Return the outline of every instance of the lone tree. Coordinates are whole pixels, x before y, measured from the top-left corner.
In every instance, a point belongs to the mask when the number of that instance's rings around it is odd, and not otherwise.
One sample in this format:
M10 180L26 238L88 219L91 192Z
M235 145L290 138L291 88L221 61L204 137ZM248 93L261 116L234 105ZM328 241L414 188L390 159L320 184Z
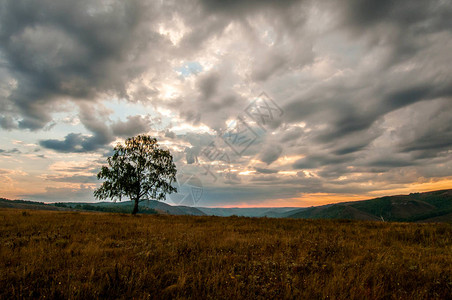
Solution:
M156 139L145 135L139 135L126 140L124 145L118 143L114 150L114 155L107 158L108 166L103 166L100 172L97 174L97 178L105 180L100 188L94 191L94 196L98 199L105 199L110 198L115 201L127 197L134 202L134 207L132 213L134 216L138 211L138 206L139 202L145 199L164 200L166 193L177 192L177 189L171 185L176 179L176 167L173 161L173 157L168 150L160 149Z

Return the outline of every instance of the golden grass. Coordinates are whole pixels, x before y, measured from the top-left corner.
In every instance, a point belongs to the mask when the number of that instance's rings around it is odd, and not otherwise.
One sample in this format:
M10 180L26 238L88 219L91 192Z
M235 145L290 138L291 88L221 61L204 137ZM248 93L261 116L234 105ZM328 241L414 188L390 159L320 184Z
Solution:
M452 292L452 224L422 224L313 220L270 219L262 218L169 216L161 215L135 217L117 214L11 210L3 209L0 213L0 298L67 298L76 299L99 298L161 298L223 299L250 298L254 299L289 298L315 299L322 298L345 299L450 299Z

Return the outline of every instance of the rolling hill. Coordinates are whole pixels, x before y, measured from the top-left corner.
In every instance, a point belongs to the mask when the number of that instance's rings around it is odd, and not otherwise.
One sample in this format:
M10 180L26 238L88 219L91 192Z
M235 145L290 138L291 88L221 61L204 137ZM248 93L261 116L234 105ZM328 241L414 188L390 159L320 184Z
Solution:
M95 203L77 202L63 202L47 204L42 202L38 202L22 200L11 200L3 198L0 198L0 208L13 208L20 209L43 210L54 210L65 211L70 210L108 212L125 213L131 213L133 205L132 201L114 202L99 202ZM172 206L159 201L150 200L146 201L140 202L139 209L140 209L139 213L146 214L159 214L182 215L188 215L201 216L206 214L194 207L180 206Z
M288 207L261 207L239 208L215 208L199 207L197 208L207 215L220 216L226 217L236 215L234 216L255 217L268 217L281 218L286 217L287 213L292 214L294 211L303 210L306 208Z
M414 193L407 195L388 196L367 200L334 204L325 206L313 207L287 215L287 217L292 218L321 219L345 219L368 220L379 220L390 221L413 222L448 221L452 221L452 189L420 193Z
M11 200L3 198L0 198L0 208L11 208L22 209L43 210L52 210L56 211L67 210L69 209L62 207L57 207L52 205L48 205L42 202L29 201L23 200Z
M241 208L220 208L177 206L173 206L160 201L149 200L140 202L140 213L149 214L189 215L200 216L208 215L225 217L232 216L286 218L319 219L338 219L371 220L409 222L452 222L452 189L404 195L387 196L368 200L348 202L312 207L287 207L265 208L261 207ZM0 208L38 209L43 210L81 210L111 212L130 213L133 205L131 201L86 203L79 202L46 204L41 202L18 200L9 200L0 198Z

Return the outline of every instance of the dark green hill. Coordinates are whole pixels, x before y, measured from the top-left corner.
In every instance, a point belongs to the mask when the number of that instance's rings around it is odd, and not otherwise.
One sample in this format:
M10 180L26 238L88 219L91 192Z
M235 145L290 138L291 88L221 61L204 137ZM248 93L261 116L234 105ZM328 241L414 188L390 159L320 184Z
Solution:
M448 221L452 221L452 190L441 190L432 192L420 193L414 193L407 195L386 196L384 197L361 201L342 203L317 207L313 207L306 210L297 212L288 216L290 218L327 219L345 219L368 220L400 221L407 222L413 222Z
M3 198L0 198L0 208L12 208L21 209L42 210L66 210L68 209L52 206L53 205L48 205L42 202L38 202L22 200L11 200Z
M196 208L192 207L180 206L174 206L164 203L160 201L150 200L146 200L139 203L139 213L150 214L155 214L159 213L163 214L180 215L205 215L204 213ZM110 212L131 213L133 206L133 201L122 201L120 202L108 202L86 203L56 203L55 206L63 206L78 209L101 211Z
M63 202L47 204L42 202L29 201L23 200L12 200L0 198L0 208L13 208L20 209L43 210L53 210L66 211L70 210L85 211L107 212L120 213L131 213L133 206L132 201L112 202L99 202L95 203L79 202ZM195 207L179 206L174 206L158 201L151 200L140 202L139 209L139 213L144 214L159 214L182 215L193 215L197 216L206 215L201 211Z

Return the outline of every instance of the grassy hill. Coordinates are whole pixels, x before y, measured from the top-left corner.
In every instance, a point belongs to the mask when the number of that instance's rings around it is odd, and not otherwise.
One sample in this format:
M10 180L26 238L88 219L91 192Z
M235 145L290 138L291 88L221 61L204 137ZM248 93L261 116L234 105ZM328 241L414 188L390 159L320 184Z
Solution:
M406 222L427 222L436 220L452 222L452 189L421 193L414 193L407 195L388 196L369 200L351 202L315 207L314 207L288 215L289 218L326 219L344 219L367 220L401 221Z
M73 202L63 202L47 204L46 203L21 200L11 200L0 198L0 208L13 208L20 209L43 210L72 211L91 211L102 212L125 213L131 213L133 205L132 201L112 202L99 202L95 203ZM205 214L197 208L184 206L174 206L158 201L151 200L139 202L139 214L160 214L183 215L191 215L200 216Z
M53 210L55 211L68 210L68 209L57 207L40 202L21 200L11 200L3 198L0 198L0 208L14 208L21 209L42 210Z

